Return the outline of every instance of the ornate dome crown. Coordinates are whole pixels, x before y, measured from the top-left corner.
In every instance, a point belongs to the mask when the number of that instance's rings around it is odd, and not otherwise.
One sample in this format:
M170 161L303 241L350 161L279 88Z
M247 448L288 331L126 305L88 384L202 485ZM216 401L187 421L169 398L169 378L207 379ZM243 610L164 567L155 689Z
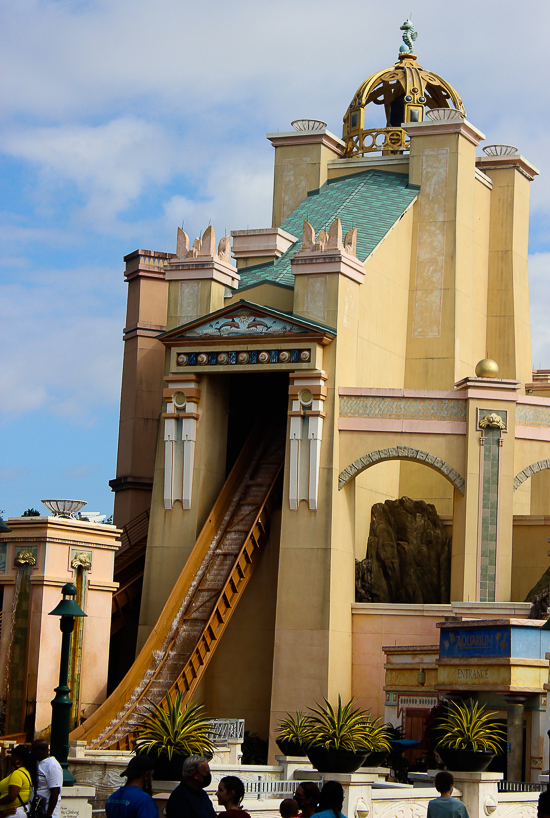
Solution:
M408 149L408 136L401 127L402 123L425 121L425 108L454 111L456 117L465 117L466 113L462 101L454 88L439 75L425 70L416 62L417 58L412 52L412 46L418 35L409 19L401 26L404 44L400 48L399 60L391 67L375 73L362 83L354 96L344 117L343 138L346 143L346 156L361 155L379 150L386 154L396 154ZM370 103L384 105L386 116L386 128L365 129L365 106Z

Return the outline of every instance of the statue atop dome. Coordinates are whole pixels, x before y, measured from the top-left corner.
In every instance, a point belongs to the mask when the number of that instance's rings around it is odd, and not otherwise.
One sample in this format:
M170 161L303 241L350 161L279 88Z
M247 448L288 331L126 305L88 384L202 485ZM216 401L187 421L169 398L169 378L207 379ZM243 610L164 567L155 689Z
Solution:
M402 124L425 122L427 112L430 119L464 118L466 114L462 100L453 86L440 76L421 67L413 53L413 45L418 35L411 20L407 19L400 28L404 44L400 47L398 60L395 64L372 75L358 88L344 116L343 138L346 143L346 157L364 155L373 152L381 152L386 155L398 154L408 150L409 138ZM367 126L365 109L370 104L384 107L387 122L375 128ZM438 108L434 115L429 112Z
M404 43L399 50L400 54L413 53L413 44L416 40L418 36L418 33L415 29L413 24L410 19L407 19L400 28L403 33L402 38Z

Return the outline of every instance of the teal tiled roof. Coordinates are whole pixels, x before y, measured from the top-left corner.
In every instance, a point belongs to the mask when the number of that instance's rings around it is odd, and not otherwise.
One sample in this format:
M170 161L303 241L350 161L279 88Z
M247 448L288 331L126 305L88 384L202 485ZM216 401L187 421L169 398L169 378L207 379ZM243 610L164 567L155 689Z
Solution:
M276 262L239 269L240 278L239 291L266 282L294 288L294 277L291 272L291 260L300 249L303 221L308 219L317 233L322 229L328 231L335 218L340 217L344 234L352 228L357 227L357 256L363 263L416 197L420 187L408 183L408 175L376 170L370 170L328 181L320 190L310 192L306 198L281 225L282 229L300 238Z

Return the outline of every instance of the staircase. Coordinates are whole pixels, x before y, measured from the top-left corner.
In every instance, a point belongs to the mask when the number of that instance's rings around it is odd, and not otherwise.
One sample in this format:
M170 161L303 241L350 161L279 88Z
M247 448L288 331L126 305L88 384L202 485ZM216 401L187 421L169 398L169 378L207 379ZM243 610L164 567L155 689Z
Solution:
M148 640L125 678L99 709L70 735L72 739L85 740L95 749L131 750L134 727L145 714L148 701L162 703L179 692L184 693L184 702L189 700L198 684L258 561L263 546L268 539L275 484L283 466L285 441L283 431L267 435L265 425L258 424L246 443L213 508Z

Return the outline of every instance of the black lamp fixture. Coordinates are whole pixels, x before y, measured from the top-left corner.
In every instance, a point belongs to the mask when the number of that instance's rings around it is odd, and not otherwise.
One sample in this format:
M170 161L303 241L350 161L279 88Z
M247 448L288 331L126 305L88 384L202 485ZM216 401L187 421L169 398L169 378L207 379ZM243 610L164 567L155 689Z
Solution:
M56 607L49 615L60 616L60 627L62 634L62 640L59 683L55 690L56 694L52 702L52 715L50 749L51 753L59 762L63 770L63 786L72 786L77 782L68 768L69 736L70 728L70 715L73 702L70 697L70 689L68 685L68 671L71 636L74 629L75 617L82 617L86 615L74 598L77 593L77 587L72 583L66 583L62 589L63 598Z

